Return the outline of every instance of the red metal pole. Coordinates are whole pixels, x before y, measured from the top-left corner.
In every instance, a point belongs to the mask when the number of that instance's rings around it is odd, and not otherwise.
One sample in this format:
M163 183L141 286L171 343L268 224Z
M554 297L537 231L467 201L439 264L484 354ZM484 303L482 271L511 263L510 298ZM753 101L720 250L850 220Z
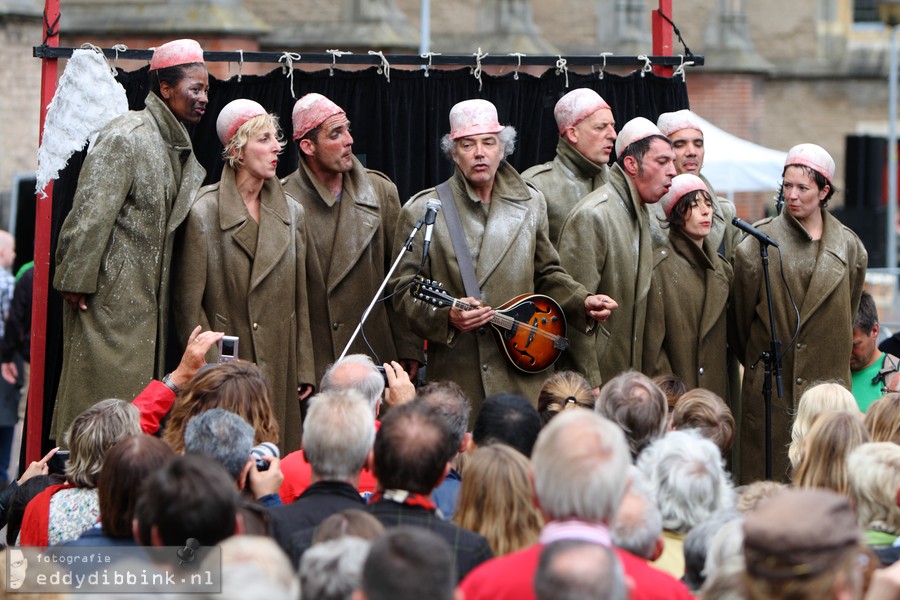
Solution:
M36 197L36 213L34 259L34 279L32 313L31 361L29 392L27 413L26 464L40 459L42 447L46 343L48 302L53 183L51 182L44 188L45 198ZM42 142L47 109L57 89L58 65L57 59L42 58L42 72L40 118L40 138ZM59 0L45 0L43 45L57 47L59 43L59 31L60 11Z
M652 11L652 22L653 56L669 56L673 55L673 30L671 24L660 16L660 12L670 19L672 19L672 10L673 0L659 0L658 5L658 10ZM664 76L672 76L674 69L670 66L661 66L654 65L653 68L656 74Z

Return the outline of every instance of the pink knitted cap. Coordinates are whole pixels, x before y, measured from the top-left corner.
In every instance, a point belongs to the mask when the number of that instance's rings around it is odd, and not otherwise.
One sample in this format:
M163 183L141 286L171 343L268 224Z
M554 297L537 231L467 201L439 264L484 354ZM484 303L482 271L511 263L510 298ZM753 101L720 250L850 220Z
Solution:
M702 128L698 118L693 112L687 109L660 114L657 125L663 135L669 137L674 133L683 129L696 129L702 133Z
M810 143L804 143L795 146L789 150L785 162L785 167L792 165L802 165L810 168L824 176L830 183L833 179L835 168L834 160L826 150L820 146Z
M154 52L150 61L150 71L179 65L204 62L203 51L198 42L191 39L181 39L168 42L154 49Z
M615 143L616 155L620 156L627 147L633 143L645 138L655 135L663 135L658 127L646 118L642 117L636 117L626 123L619 133Z
M345 114L344 110L328 98L318 93L309 93L300 98L295 104L292 111L293 139L298 140L329 118L336 115Z
M573 127L600 109L611 109L610 105L596 92L589 88L579 88L564 95L556 104L554 110L554 115L561 135L568 127Z
M670 216L672 210L679 200L686 194L698 190L702 190L708 193L708 189L701 178L692 174L687 173L675 176L669 190L660 200L660 204L664 210L666 217Z
M228 103L219 114L216 123L216 131L221 142L225 147L237 130L245 123L253 117L266 114L265 109L258 103L254 101L246 99L237 99Z

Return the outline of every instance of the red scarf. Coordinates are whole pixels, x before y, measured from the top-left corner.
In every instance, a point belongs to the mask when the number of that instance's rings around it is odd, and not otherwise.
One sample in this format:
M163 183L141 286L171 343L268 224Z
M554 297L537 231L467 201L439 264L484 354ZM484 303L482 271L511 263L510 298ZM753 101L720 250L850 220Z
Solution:
M392 490L384 490L376 491L371 497L369 503L372 504L382 499L409 506L421 507L432 512L436 510L436 504L432 501L430 497L422 494L414 493L404 490L390 489Z
M74 488L75 486L66 483L49 486L31 500L27 505L24 514L20 534L20 546L36 546L45 547L49 545L49 514L51 497L57 492L66 489Z

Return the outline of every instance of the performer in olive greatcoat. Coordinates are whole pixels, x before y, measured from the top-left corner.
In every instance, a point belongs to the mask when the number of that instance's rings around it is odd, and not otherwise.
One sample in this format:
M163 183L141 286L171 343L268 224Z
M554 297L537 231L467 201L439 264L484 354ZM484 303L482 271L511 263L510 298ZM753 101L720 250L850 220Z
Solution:
M201 48L194 40L176 40L156 48L150 63L151 92L147 97L145 110L126 113L111 122L100 134L84 162L72 208L60 231L54 285L67 301L63 317L64 346L61 379L50 433L57 443L74 418L96 402L109 397L133 399L152 379L163 377L168 315L170 266L176 230L184 220L206 173L192 152L191 141L184 124L198 122L206 110L208 81Z
M671 144L655 125L639 116L625 124L616 140L617 162L610 170L608 183L585 197L571 212L563 227L559 242L561 264L572 277L591 292L608 295L618 304L618 308L594 338L572 336L570 349L561 360L567 366L584 374L593 386L598 386L623 371L631 369L640 370L647 298L652 268L652 246L647 205L657 202L668 190L675 173Z
M772 476L778 480L787 480L789 464L787 453L792 419L800 396L811 385L824 380L839 381L849 389L851 380L848 358L852 347L852 329L865 279L867 252L858 237L829 213L825 207L833 192L834 161L824 149L813 144L801 144L789 150L783 175L783 190L786 202L782 214L759 222L755 226L780 245L780 251L770 247L770 278L774 305L776 334L782 342L784 398L779 398L773 381L772 406ZM733 347L744 367L739 440L742 482L747 483L764 477L764 405L762 396L764 370L759 354L770 347L768 310L758 240L748 235L739 245L735 258L735 273L732 296Z
M442 283L447 293L478 308L466 311L432 307L422 302L415 303L405 287L419 268L422 249L420 243L400 267L389 285L396 292L394 303L412 331L428 340L428 379L456 381L473 403L472 420L485 397L496 392L520 392L536 404L538 393L547 374L525 374L509 364L486 329L494 313L492 307L523 293L543 293L558 301L567 315L569 340L592 332L595 319L605 320L614 304L607 296L591 295L561 268L557 252L548 238L546 205L542 194L528 185L505 159L514 149L515 129L499 125L496 108L486 100L467 100L454 106L450 114L451 133L441 143L457 168L449 183L482 296L482 302L467 296L443 209L437 216L430 250L422 275ZM394 246L397 253L417 219L426 212L427 201L437 197L434 187L418 194L402 208Z
M320 381L327 367L338 358L350 339L372 297L382 282L394 259L391 248L400 208L397 188L384 174L364 167L352 153L353 139L349 131L350 123L344 110L322 95L311 92L298 100L292 112L293 136L299 148L299 168L282 181L286 192L304 207L309 225L308 289L313 338L316 342L316 381ZM365 341L360 333L347 354L363 353L382 363L398 360L413 378L423 357L421 340L399 325L390 302L381 302L375 305L364 326Z
M691 388L700 387L708 389L725 399L728 385L725 348L727 339L726 312L732 275L731 265L718 253L709 238L714 213L711 196L700 178L690 174L675 176L670 190L660 201L670 229L667 245L654 250L654 265L647 305L647 318L643 349L643 371L649 376L675 374Z
M584 196L603 185L608 179L608 162L616 140L615 123L610 106L599 94L588 88L579 88L564 95L557 103L554 109L554 115L560 134L555 157L552 161L531 167L522 174L523 178L543 193L547 204L550 240L558 248L558 237L566 218L571 210Z
M185 341L196 324L239 338L238 356L257 364L269 382L271 404L279 426L283 453L300 449L301 424L298 388L314 385L314 348L310 331L306 284L307 231L303 207L285 194L274 172L283 146L277 120L256 102L239 98L224 107L217 120L217 131L225 149L226 163L220 182L203 188L191 210L177 252L174 298L176 325Z

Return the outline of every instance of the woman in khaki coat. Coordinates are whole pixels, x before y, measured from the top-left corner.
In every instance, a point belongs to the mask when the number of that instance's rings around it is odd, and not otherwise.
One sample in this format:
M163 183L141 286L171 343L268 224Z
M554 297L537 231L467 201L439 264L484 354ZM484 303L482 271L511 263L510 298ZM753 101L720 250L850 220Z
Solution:
M786 482L789 469L788 450L792 418L800 397L807 388L820 381L836 381L850 389L849 358L852 346L852 328L864 283L867 261L866 249L856 235L827 212L825 206L833 194L834 161L824 149L813 144L801 144L789 150L783 174L783 191L786 203L781 215L761 221L755 225L780 246L780 250L770 249L770 274L777 338L781 340L784 396L780 399L773 380L772 403L772 477ZM758 241L749 235L739 244L735 258L735 275L732 297L732 347L745 367L739 416L739 461L741 482L747 483L764 478L765 454L765 418L763 397L764 365L758 358L771 344L766 293Z
M652 377L671 373L678 376L691 388L702 387L724 398L727 391L726 339L726 311L732 275L732 267L716 250L709 238L714 216L713 200L703 181L695 175L686 173L675 177L669 192L659 201L670 229L667 243L654 251L654 264L648 298L642 363L645 373Z
M273 408L280 428L281 448L284 453L299 449L301 429L298 388L314 382L314 366L306 291L306 224L302 206L284 193L275 173L283 142L277 120L258 104L248 100L234 100L223 109L217 120L217 131L225 149L226 164L220 182L202 189L187 219L184 234L179 246L175 292L176 324L184 340L197 324L239 338L239 358L257 363L269 383Z

